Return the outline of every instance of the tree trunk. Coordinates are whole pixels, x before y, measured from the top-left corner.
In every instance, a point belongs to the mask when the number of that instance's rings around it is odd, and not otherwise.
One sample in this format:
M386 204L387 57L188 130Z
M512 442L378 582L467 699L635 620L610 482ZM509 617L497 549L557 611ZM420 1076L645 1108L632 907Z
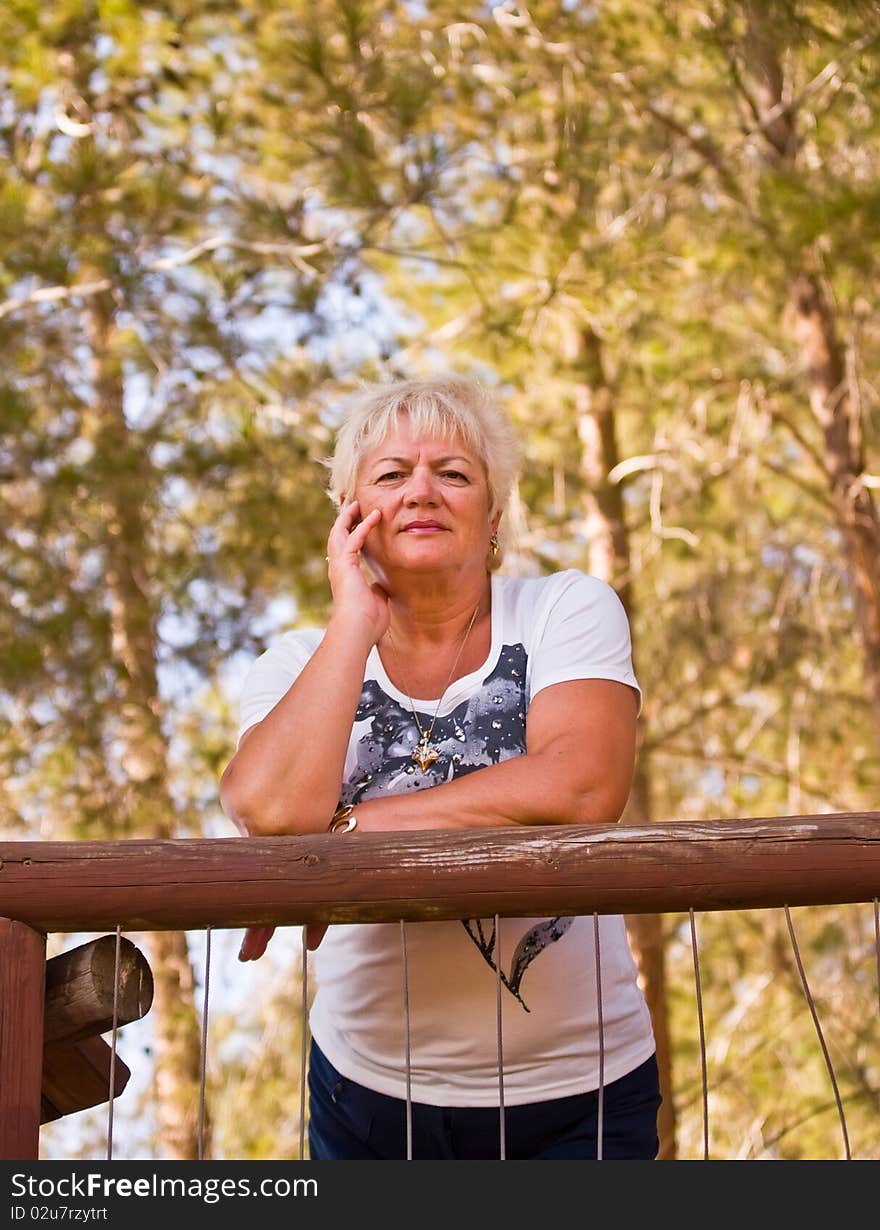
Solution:
M855 612L863 646L865 673L878 739L880 743L880 519L870 490L863 484L864 456L861 420L848 385L842 346L836 334L833 308L823 281L815 274L800 272L792 280L790 306L796 340L800 346L808 386L811 409L823 433L827 475L839 534L853 585Z
M167 747L161 724L161 707L156 669L156 634L148 571L144 558L147 530L146 510L154 491L149 457L126 423L123 411L123 374L117 347L114 301L110 293L90 300L84 318L92 355L96 448L106 467L102 493L105 534L107 596L110 608L113 660L118 682L117 733L121 746L121 763L129 784L119 835L166 838L174 836L173 803L168 787ZM185 1160L198 1156L198 1120L201 1037L194 995L195 979L184 932L155 933L149 941L154 982L153 1026L154 1030L158 1124L162 1146L172 1160Z
M859 408L848 378L844 354L837 330L835 312L828 286L810 252L804 253L800 268L792 271L786 312L801 354L811 410L823 434L827 475L836 523L853 586L855 611L864 653L865 674L877 735L880 742L880 516L869 489L864 485L864 442ZM793 109L786 105L781 62L765 6L745 2L746 31L743 48L754 91L754 103L765 141L765 157L771 166L793 163L799 146Z
M604 371L599 339L590 328L581 333L581 350L577 362L580 377L575 393L589 544L589 572L613 586L624 604L632 627L635 618L629 540L624 513L621 485L608 482L608 475L619 462L613 393ZM661 914L627 916L626 922L654 1030L663 1102L658 1116L659 1160L669 1160L676 1157L676 1128L666 988L665 939ZM623 823L648 824L652 817L650 767L644 754L638 756L633 787Z

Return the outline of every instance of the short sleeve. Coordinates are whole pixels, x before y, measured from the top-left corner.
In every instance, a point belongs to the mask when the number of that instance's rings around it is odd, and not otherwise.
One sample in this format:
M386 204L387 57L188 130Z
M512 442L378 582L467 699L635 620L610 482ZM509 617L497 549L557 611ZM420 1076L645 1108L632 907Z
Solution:
M642 694L633 669L630 627L624 606L615 591L605 581L576 570L567 570L554 578L555 584L540 615L536 638L530 657L530 697L534 697L540 690L556 683L580 679L598 678L616 680L633 688L637 695L641 713Z
M301 632L286 633L254 661L245 677L239 704L238 742L248 729L266 717L291 687L307 662L314 648Z

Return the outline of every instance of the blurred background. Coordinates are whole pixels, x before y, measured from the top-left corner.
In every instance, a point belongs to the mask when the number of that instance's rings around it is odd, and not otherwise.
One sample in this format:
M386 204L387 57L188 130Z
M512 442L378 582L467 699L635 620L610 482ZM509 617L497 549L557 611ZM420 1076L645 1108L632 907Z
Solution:
M7 0L0 9L0 827L6 841L237 835L218 804L218 779L234 749L239 688L249 664L281 630L323 621L329 604L323 552L333 510L324 489L339 397L363 381L455 369L486 381L517 424L526 450L506 570L527 574L577 566L610 581L628 608L644 704L638 774L624 823L797 815L876 809L880 795L880 340L876 292L880 252L880 6L795 0L412 3L365 0ZM699 918L713 1156L792 1158L840 1156L839 1117L781 912L726 912ZM240 932L214 935L208 1056L209 1155L216 1158L295 1158L299 1136L300 938L288 928L254 966L235 962ZM204 934L131 936L148 951L157 987L151 1014L119 1036L133 1079L114 1109L119 1157L195 1157L204 977ZM880 1041L874 921L868 906L795 910L799 939L842 1093L854 1155L880 1158ZM667 1054L662 1156L701 1156L701 1062L688 917L632 918L631 938ZM43 1128L42 1157L103 1157L106 1107ZM84 937L50 936L51 953Z

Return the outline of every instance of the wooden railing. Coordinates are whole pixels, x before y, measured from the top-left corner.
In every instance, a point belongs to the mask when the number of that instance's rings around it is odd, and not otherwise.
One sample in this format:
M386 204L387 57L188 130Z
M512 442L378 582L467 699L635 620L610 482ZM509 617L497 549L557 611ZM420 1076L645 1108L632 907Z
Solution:
M253 838L0 843L0 1159L37 1157L43 1081L47 933L63 932L186 930L271 925L429 921L467 917L708 911L875 902L880 895L880 812L627 826L539 826L433 832Z

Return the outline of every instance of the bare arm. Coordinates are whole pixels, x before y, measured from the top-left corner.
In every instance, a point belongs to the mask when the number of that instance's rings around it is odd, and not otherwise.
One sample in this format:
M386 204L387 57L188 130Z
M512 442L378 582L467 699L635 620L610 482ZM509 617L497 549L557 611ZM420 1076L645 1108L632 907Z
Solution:
M223 809L242 832L261 836L325 830L337 805L348 743L361 691L364 666L371 649L387 629L389 617L388 596L377 584L370 584L361 572L360 551L381 514L375 510L360 522L358 504L355 500L343 506L328 537L329 576L334 600L333 614L323 639L291 687L263 720L247 731L221 777L219 793Z
M367 831L424 830L497 827L507 824L617 823L626 805L634 773L638 703L634 690L614 680L588 679L555 684L542 690L529 707L526 728L526 754L475 771L444 784L407 795L372 800L356 805L358 828Z
M371 832L491 827L513 824L583 823L610 824L618 821L628 799L634 769L638 704L635 692L625 684L607 680L581 680L555 684L542 690L529 708L526 728L527 754L467 774L454 781L403 796L390 796L357 804L358 831ZM257 960L264 951L274 928L249 928L239 958L243 960ZM327 926L319 925L306 929L309 949L319 945ZM278 832L293 832L292 828L281 827Z
M356 805L358 831L375 832L497 827L508 824L617 823L627 802L635 764L637 697L629 686L612 680L595 679L564 682L542 689L528 710L526 729L526 754L464 775L447 783L412 793L369 800ZM278 832L303 831L283 826Z
M322 641L289 690L266 717L246 732L220 780L220 800L227 815L243 830L252 835L314 831L325 828L336 807L350 733L361 691L364 664L371 648L331 621ZM296 828L291 827L290 817L296 817Z

